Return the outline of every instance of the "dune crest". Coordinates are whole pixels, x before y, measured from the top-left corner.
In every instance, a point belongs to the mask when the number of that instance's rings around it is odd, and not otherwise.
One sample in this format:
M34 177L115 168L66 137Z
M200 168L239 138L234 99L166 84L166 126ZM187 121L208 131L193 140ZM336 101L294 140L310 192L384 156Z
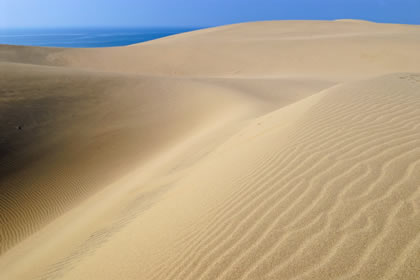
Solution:
M420 263L420 81L420 27L339 21L285 21L241 24L197 31L128 47L99 49L65 49L0 46L0 225L0 279L291 279L418 279Z
M366 20L356 19L338 19L334 21L343 22L358 23L374 23L374 22Z

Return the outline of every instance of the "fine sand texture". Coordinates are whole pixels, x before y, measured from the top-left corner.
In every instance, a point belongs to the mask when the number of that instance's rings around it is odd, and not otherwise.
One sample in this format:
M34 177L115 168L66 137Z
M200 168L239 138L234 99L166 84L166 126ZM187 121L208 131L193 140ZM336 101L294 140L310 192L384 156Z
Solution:
M105 279L186 280L211 279L319 279L362 280L386 279L419 280L420 273L420 27L349 20L332 21L278 21L238 24L190 32L126 47L91 49L38 48L0 45L0 280Z

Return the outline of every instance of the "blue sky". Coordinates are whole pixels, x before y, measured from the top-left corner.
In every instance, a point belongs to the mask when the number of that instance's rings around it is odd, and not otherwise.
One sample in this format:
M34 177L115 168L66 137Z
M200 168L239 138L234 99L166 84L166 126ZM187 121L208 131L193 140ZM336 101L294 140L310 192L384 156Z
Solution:
M362 19L381 22L420 24L420 0L0 0L0 28L17 27L45 27L122 26L187 26L196 27L213 26L247 21L293 19L330 19L347 18Z

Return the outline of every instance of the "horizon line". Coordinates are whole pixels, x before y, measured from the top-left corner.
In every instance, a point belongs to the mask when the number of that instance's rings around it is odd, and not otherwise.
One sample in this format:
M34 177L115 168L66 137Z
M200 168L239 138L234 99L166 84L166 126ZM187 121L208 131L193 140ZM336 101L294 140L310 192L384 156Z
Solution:
M362 21L381 24L391 24L414 25L420 25L420 23L409 23L389 21L378 21L366 19L358 18L338 18L334 19L273 19L261 20L241 21L229 23L212 25L204 25L200 26L188 25L69 25L47 26L7 26L0 26L0 30L13 29L61 29L80 28L84 29L93 28L115 28L113 29L122 28L132 29L141 28L170 28L177 29L175 28L190 29L201 29L232 25L244 23L262 22L277 21L331 21L331 22L343 20L349 20Z

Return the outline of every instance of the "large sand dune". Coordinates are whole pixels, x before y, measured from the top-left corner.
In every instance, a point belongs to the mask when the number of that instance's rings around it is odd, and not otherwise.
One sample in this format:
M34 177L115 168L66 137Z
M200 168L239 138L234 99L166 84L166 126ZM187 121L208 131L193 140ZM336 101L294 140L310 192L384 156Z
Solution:
M331 22L292 21L247 23L192 32L127 47L96 49L67 49L0 46L0 279L326 279L420 279L420 68L420 27L344 20Z

